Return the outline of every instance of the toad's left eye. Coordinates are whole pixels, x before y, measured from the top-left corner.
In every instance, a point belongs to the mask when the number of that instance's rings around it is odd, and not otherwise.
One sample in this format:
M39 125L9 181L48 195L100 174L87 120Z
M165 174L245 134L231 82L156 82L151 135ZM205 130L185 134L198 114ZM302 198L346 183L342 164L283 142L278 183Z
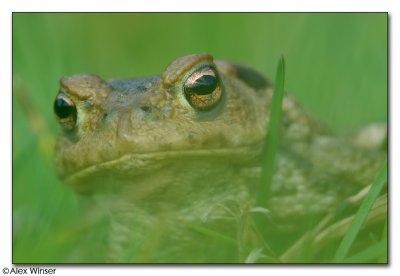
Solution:
M69 131L73 130L76 124L77 120L77 109L75 104L71 98L67 96L64 92L59 92L54 102L54 112L58 121L63 128L68 131Z
M193 73L186 81L184 85L184 93L186 98L192 107L198 110L204 111L205 110L209 110L215 106L219 101L221 99L222 91L216 71L210 67L205 67Z

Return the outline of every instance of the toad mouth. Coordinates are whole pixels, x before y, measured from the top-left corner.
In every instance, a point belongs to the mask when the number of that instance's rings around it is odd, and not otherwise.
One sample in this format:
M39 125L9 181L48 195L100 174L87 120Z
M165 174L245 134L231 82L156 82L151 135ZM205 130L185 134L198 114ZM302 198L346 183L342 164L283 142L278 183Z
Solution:
M233 164L240 164L247 163L260 158L261 147L258 145L257 146L253 146L230 148L194 150L174 151L126 154L118 158L97 164L91 165L75 172L72 175L65 177L65 183L74 186L82 180L101 172L115 172L116 175L126 175L130 177L134 177L141 174L151 173L165 166L174 162L174 160L181 160L197 158L209 158L216 159L221 158Z

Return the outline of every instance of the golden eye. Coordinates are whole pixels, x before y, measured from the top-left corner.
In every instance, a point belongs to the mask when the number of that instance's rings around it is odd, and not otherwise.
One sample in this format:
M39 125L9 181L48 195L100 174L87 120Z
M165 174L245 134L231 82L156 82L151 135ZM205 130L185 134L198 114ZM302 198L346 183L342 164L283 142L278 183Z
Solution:
M71 130L75 127L77 119L77 109L75 104L72 99L67 96L64 92L59 92L54 102L54 112L58 121L62 127L66 130L70 131Z
M186 98L192 107L198 110L204 111L213 108L219 101L221 99L222 91L219 81L219 79L214 69L210 67L205 67L195 72L185 81L184 88L184 93Z

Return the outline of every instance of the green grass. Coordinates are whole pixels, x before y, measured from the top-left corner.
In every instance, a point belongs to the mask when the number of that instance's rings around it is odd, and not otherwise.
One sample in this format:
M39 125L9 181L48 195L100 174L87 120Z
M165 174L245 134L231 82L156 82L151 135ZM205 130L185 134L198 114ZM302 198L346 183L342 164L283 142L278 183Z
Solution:
M265 143L264 154L264 158L262 166L261 181L257 194L256 206L262 207L267 209L268 204L267 200L269 196L270 186L272 179L274 166L274 162L279 142L279 137L281 121L281 114L284 91L285 71L285 65L284 58L281 57L278 64L276 73L275 84L271 107L269 115L269 123Z
M285 71L285 66L284 57L280 57L276 72L275 83L271 106L271 109L268 115L269 117L269 123L267 128L263 152L264 157L262 163L262 168L260 182L257 189L257 195L255 207L268 212L268 200L270 196L270 189L274 168L275 159L279 143L279 137L281 121L281 114L284 91ZM266 226L266 217L264 213L256 212L253 216L259 232L262 233Z
M364 199L358 210L352 223L339 246L333 259L334 262L339 263L343 263L352 245L368 215L370 210L384 186L387 182L387 162L385 162L368 193ZM375 254L373 250L370 250L363 253L362 257L369 256L371 254ZM381 249L382 245L378 248ZM357 259L354 256L353 259Z
M373 244L364 250L350 257L344 258L339 260L338 262L343 263L368 263L373 262L377 259L382 258L382 255L386 257L382 260L382 264L387 262L387 254L388 248L387 243L388 245L388 240L386 239L382 239L382 240L378 242L375 244Z
M13 74L15 83L13 94L13 263L33 263L70 262L77 253L73 250L77 244L93 245L102 233L97 233L83 242L78 235L89 227L82 217L82 199L57 179L52 159L54 141L59 129L52 111L53 101L58 90L59 79L64 76L82 72L95 73L104 78L120 78L158 74L175 58L189 53L208 52L220 59L226 59L252 66L267 76L274 76L276 68L276 60L283 55L286 61L285 78L285 92L296 97L317 118L324 122L331 131L337 134L347 133L367 123L387 121L387 15L383 13L349 13L343 14L325 13L303 14L234 13L163 14L151 13L142 14L26 13L15 13L13 17ZM352 253L342 261L346 262L358 256ZM374 245L382 252L382 241ZM367 248L361 258L374 250ZM88 259L96 257L83 254Z

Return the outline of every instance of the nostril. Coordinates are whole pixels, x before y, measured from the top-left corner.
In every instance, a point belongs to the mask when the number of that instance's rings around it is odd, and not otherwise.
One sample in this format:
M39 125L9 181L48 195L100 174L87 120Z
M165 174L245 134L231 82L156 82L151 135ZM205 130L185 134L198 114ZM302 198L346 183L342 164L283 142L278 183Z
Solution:
M144 106L139 107L142 109L140 110L143 110L145 112L151 112L152 109L151 106L146 105Z
M108 113L106 112L102 114L101 119L103 122L107 119L108 115Z

